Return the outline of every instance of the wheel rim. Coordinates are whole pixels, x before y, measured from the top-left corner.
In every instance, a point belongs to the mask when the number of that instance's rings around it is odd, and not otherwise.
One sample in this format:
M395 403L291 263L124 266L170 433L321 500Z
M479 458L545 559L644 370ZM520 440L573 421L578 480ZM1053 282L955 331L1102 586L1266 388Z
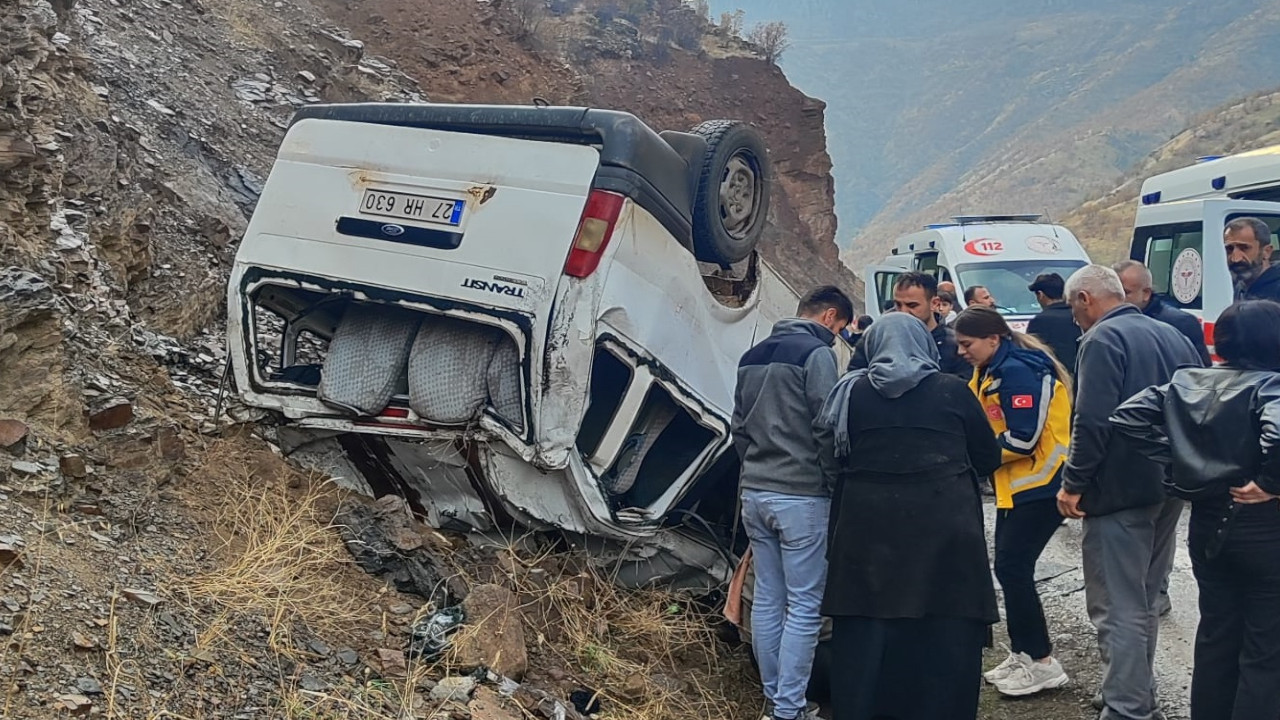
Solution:
M755 223L759 198L761 194L761 179L754 159L746 152L740 151L732 156L727 163L719 190L720 212L722 223L727 234L736 239L742 239L746 237Z

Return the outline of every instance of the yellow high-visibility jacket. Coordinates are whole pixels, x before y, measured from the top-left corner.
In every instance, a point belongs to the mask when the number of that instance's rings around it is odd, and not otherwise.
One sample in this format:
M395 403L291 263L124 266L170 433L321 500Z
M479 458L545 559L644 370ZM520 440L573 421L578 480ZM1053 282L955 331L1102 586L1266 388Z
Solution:
M991 427L1003 449L1003 465L994 473L993 480L998 509L1008 509L1018 502L1054 497L1060 485L1060 471L1066 460L1070 435L1071 401L1066 387L1057 380L1051 360L1041 352L1019 348L1006 338L985 370L975 370L969 386L981 402Z

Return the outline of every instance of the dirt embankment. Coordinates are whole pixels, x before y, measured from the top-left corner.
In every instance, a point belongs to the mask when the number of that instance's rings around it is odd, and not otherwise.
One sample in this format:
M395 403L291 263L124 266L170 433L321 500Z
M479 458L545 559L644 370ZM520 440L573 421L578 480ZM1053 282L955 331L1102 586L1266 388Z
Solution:
M426 18L419 3L403 0L330 0L333 16L367 42L369 49L396 60L402 70L417 79L431 100L528 104L537 96L554 103L589 105L633 112L658 129L686 130L706 119L735 119L749 122L764 133L776 170L773 225L762 252L800 292L815 284L835 284L860 295L860 285L839 260L835 237L834 189L824 123L825 104L796 90L776 66L743 54L740 46L709 35L694 51L667 42L659 49L623 20L603 21L583 12L545 18L534 36L520 38L519 27L484 3L439 3Z

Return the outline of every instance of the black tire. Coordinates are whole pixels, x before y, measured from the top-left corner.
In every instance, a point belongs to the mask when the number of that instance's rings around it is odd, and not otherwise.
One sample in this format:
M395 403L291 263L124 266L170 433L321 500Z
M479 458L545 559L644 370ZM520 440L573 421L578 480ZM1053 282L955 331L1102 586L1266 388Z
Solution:
M705 139L707 146L695 194L693 221L694 254L697 260L727 266L745 259L754 251L765 229L770 201L771 169L763 139L754 129L738 121L714 120L700 123L690 132Z

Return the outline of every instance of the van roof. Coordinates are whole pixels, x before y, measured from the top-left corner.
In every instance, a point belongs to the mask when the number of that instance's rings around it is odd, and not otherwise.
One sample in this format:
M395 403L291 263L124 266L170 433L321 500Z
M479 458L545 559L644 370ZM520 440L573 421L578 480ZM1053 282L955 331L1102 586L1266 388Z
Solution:
M894 255L909 255L934 249L943 253L951 261L995 259L1008 260L1043 260L1048 256L1089 261L1088 257L1077 238L1063 226L1029 220L1024 218L1040 219L1040 215L1022 215L1018 216L981 216L984 220L977 222L968 222L969 218L979 216L962 216L967 221L926 226L924 230L898 238L893 251Z
M1251 196L1251 192L1280 187L1280 144L1224 157L1202 157L1195 164L1153 176L1144 181L1141 190L1141 205L1151 205L1195 198L1226 197L1257 199L1271 199Z

